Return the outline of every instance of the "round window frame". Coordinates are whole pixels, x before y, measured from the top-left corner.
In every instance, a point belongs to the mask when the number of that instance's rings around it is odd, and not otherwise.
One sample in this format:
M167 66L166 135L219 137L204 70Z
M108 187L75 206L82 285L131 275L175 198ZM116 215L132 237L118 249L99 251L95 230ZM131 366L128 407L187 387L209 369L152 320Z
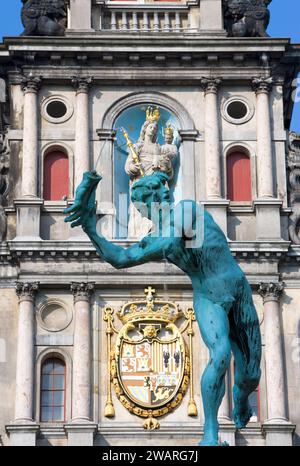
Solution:
M239 125L244 124L252 119L254 115L255 111L254 105L250 102L244 97L239 96L235 96L228 99L227 99L223 102L221 110L222 116L226 121L232 124ZM243 103L246 107L247 111L246 115L242 118L236 119L230 116L228 112L228 106L234 102L239 102Z
M54 124L59 124L63 123L67 121L73 116L74 110L73 106L64 96L58 95L52 95L49 97L45 98L43 102L42 101L41 109L42 117L47 121ZM47 108L50 103L55 101L59 101L63 103L66 107L67 111L66 111L65 115L59 118L55 118L50 116L47 111Z
M50 299L40 304L38 308L36 316L37 320L38 323L41 328L49 332L54 333L60 332L66 329L71 323L73 319L73 314L71 310L66 304L66 303L58 299ZM46 325L42 317L42 313L51 305L56 305L64 309L66 313L67 319L67 323L62 326L54 328Z

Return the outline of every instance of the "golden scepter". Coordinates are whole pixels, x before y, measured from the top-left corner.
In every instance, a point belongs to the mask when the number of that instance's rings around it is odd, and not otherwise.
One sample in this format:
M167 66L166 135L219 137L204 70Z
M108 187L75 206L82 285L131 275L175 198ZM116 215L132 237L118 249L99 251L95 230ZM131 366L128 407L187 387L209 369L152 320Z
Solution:
M140 160L139 157L139 156L135 150L134 145L130 139L128 134L124 128L122 128L122 131L127 144L128 149L129 148L132 158L134 162L138 167L141 175L143 178L145 175L145 173Z

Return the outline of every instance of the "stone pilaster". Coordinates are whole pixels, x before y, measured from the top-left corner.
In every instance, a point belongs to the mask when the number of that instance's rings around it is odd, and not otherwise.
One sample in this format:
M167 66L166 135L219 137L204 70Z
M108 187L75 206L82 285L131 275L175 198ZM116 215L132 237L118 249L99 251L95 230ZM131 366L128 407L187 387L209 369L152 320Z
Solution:
M252 85L256 95L257 134L257 171L258 193L258 197L261 199L269 199L274 197L273 178L272 153L271 121L270 116L270 106L269 97L272 87L272 78L254 78L252 81Z
M258 290L263 299L264 307L264 328L265 350L266 383L267 391L267 404L268 418L264 424L266 435L266 441L268 446L275 445L292 445L292 428L287 418L286 407L286 399L284 375L284 363L282 343L282 333L280 313L280 298L284 289L284 285L281 281L277 283L261 283Z
M78 282L71 282L71 288L74 298L74 316L75 320L74 333L73 368L72 397L72 419L70 423L64 426L68 436L68 446L74 446L81 445L92 446L94 434L97 426L91 422L91 363L92 359L91 338L91 319L90 298L94 288L94 283Z
M14 200L17 213L16 237L15 240L25 240L40 241L40 211L43 201L38 196L38 161L39 157L38 140L39 125L38 124L39 119L38 112L38 92L42 82L42 78L30 75L22 78L21 84L24 94L23 125L23 148L22 163L21 198Z
M273 82L272 78L257 77L252 79L252 87L256 94L257 141L257 164L256 168L258 192L258 199L254 200L256 212L257 228L257 240L281 240L281 233L280 210L283 201L275 198L274 193L273 166L272 143L271 125L270 102L270 93L272 89Z
M83 174L91 169L90 150L90 132L89 109L89 92L93 79L90 77L72 77L72 84L76 92L76 104L75 143L74 177L74 194L75 196L75 191L82 179ZM89 239L83 231L81 227L76 227L74 228L70 228L70 233L69 240L72 241L78 240L80 241Z
M73 85L76 90L76 116L75 139L75 187L76 189L82 179L83 173L90 170L90 159L89 116L89 90L92 83L92 77L75 77L71 80Z
M92 0L70 0L70 9L68 29L66 32L67 34L71 32L78 34L78 32L88 32L92 30Z
M90 421L91 379L91 327L90 304L90 297L94 288L94 284L85 282L77 283L73 282L70 287L74 297L74 311L75 317L74 340L73 367L73 371L72 422Z
M221 178L220 155L219 124L218 99L218 90L221 83L221 80L217 78L201 78L201 85L204 90L205 96L205 154L206 176L206 194L207 200L217 200L221 199Z
M23 150L22 173L22 197L37 197L38 167L38 92L42 81L40 77L35 77L30 76L22 78L22 88L24 92L24 105L23 128Z
M19 317L17 347L16 378L15 411L15 419L11 425L7 426L7 431L9 432L11 444L15 446L22 445L35 445L38 427L34 422L33 408L34 392L34 324L35 320L34 311L36 294L39 288L39 282L28 283L16 282L16 293L19 299Z

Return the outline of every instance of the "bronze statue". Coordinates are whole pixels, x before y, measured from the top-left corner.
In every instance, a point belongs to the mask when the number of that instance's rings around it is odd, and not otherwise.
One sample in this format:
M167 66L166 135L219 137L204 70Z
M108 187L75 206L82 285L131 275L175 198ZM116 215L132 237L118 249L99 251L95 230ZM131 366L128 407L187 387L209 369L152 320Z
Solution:
M268 26L270 18L270 14L268 7L272 0L224 0L224 16L225 28L228 32L229 36L240 37L268 37L266 30Z
M60 36L64 35L67 24L67 0L22 0L23 4L21 12L21 17L24 28L23 36Z
M252 292L246 277L232 256L225 236L210 214L205 210L202 216L200 207L192 200L184 200L175 206L171 201L168 185L168 176L162 172L156 172L142 178L134 183L131 190L131 200L141 206L145 206L140 212L154 222L156 235L148 235L139 242L126 249L107 240L97 232L97 223L95 199L95 190L102 177L94 172L85 172L81 183L77 188L74 204L63 212L69 216L64 220L71 223L71 227L80 226L89 237L102 260L108 262L117 269L123 269L155 261L166 260L181 269L190 278L193 289L195 314L204 342L209 349L210 359L202 377L201 386L205 418L204 433L201 446L219 446L218 432L219 428L217 417L218 410L225 393L225 375L230 363L232 351L235 359L235 381L233 389L233 419L237 428L241 429L245 427L253 414L247 398L258 386L260 378L261 344L260 326L252 298ZM203 241L193 245L188 239L193 239L200 222L203 226ZM162 215L162 206L170 208L169 215ZM191 213L187 223L182 221L189 208ZM164 354L164 361L167 365L170 355ZM184 222L186 227L183 233L182 228Z

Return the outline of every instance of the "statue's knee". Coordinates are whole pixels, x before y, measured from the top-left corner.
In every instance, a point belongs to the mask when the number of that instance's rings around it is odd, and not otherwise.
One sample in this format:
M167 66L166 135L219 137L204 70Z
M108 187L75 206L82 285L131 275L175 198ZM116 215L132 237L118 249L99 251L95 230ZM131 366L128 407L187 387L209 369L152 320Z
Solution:
M224 344L219 347L217 351L212 352L211 357L211 362L213 365L216 371L220 373L225 373L230 363L231 356L231 352L230 345Z

